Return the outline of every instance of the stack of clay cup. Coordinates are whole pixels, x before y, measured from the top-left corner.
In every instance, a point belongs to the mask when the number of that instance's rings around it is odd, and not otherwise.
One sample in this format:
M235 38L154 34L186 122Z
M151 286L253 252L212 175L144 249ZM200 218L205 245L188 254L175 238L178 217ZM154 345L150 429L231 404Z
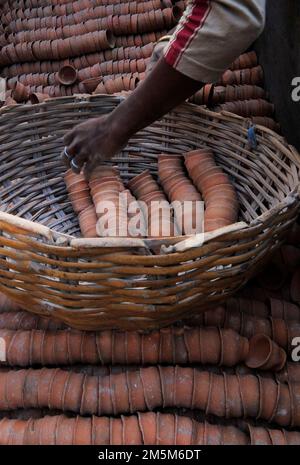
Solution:
M161 154L158 159L158 174L160 182L171 203L174 210L175 221L179 230L185 235L202 232L202 224L203 216L202 199L200 194L192 182L187 176L183 164L183 157L179 155L173 155Z
M209 148L205 148L190 152L185 155L185 164L190 177L201 194L205 202L204 225L205 232L209 232L219 228L224 227L236 222L238 218L238 214L239 206L235 190L227 175L223 171L221 167L216 165L213 153Z
M144 203L144 210L145 218L148 222L148 236L160 238L161 237L175 236L175 228L170 205L164 193L149 171L147 170L129 180L128 187L139 201Z
M81 231L83 236L88 238L97 236L96 230L96 226L97 220L96 214L90 193L89 185L85 178L83 174L75 174L72 170L68 170L66 174L64 179L67 187L69 198L71 201L73 209L78 216L79 223Z
M127 208L123 198L120 194L125 190L123 183L120 178L118 170L114 167L106 167L102 166L94 170L89 180L89 184L92 197L95 207L98 219L97 226L97 231L99 236L107 236L114 237L127 236Z

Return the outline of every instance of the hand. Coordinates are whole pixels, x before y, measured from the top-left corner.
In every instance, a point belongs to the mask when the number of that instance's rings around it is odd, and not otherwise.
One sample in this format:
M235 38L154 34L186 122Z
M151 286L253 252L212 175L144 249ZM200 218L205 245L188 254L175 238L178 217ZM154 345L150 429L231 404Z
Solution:
M126 145L127 140L121 141L121 138L114 131L112 122L108 115L100 118L94 118L78 125L66 135L64 139L65 145L65 149L63 153L63 160L75 173L80 173L85 163L85 174L89 177L94 168L103 161L111 158L119 152Z

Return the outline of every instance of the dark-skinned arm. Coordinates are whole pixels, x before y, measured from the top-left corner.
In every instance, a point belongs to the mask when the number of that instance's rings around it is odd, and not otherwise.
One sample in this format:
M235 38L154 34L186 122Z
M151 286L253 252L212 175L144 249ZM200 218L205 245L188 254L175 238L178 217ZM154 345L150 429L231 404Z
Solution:
M160 118L184 101L202 87L203 84L192 79L177 71L165 62L163 56L144 81L140 83L133 93L127 98L111 113L107 116L89 120L77 126L65 136L66 151L69 156L67 162L75 172L80 172L85 163L85 170L87 177L103 161L111 158L122 150L134 134Z

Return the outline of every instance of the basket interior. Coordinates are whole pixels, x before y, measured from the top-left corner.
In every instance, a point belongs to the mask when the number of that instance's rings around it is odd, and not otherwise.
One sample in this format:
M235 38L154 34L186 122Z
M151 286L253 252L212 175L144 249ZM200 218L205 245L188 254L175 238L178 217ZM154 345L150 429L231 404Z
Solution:
M299 184L300 172L300 161L297 153L289 148L281 137L261 128L256 128L257 148L250 150L248 140L248 129L251 122L231 116L215 114L189 104L185 104L133 137L126 148L112 163L119 166L120 172L124 182L148 168L153 175L157 176L157 155L161 153L183 153L206 145L213 149L217 162L230 177L237 190L240 203L240 219L249 223L281 201ZM19 106L0 111L0 151L1 163L0 192L1 210L47 226L54 230L74 236L81 237L77 218L69 201L63 177L66 168L62 163L60 155L63 149L63 135L76 124L96 115L107 114L120 102L120 98L108 96L96 96L88 99L76 97L57 99L35 106Z

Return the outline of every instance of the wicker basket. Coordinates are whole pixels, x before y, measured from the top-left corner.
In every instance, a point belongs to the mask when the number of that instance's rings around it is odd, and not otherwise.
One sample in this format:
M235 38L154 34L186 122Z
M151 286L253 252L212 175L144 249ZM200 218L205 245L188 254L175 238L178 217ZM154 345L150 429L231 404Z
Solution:
M120 102L120 98L108 96L75 96L70 98L55 99L36 106L21 105L0 110L1 185L0 240L0 290L34 313L56 317L73 327L89 330L111 328L134 329L149 329L162 326L217 305L238 290L268 259L273 251L282 243L285 234L299 213L299 194L300 158L296 150L286 144L283 138L262 127L256 127L257 149L250 149L248 143L250 122L230 114L217 114L189 104L183 105L160 121L136 135L114 163L118 165L125 180L147 168L156 175L156 157L160 152L181 153L206 145L214 150L217 161L230 176L236 186L241 206L239 223L205 235L203 245L199 236L158 240L100 238L96 239L81 239L77 219L68 200L63 178L64 170L60 158L63 134L77 123L92 116L109 113ZM160 246L161 254L152 253Z

